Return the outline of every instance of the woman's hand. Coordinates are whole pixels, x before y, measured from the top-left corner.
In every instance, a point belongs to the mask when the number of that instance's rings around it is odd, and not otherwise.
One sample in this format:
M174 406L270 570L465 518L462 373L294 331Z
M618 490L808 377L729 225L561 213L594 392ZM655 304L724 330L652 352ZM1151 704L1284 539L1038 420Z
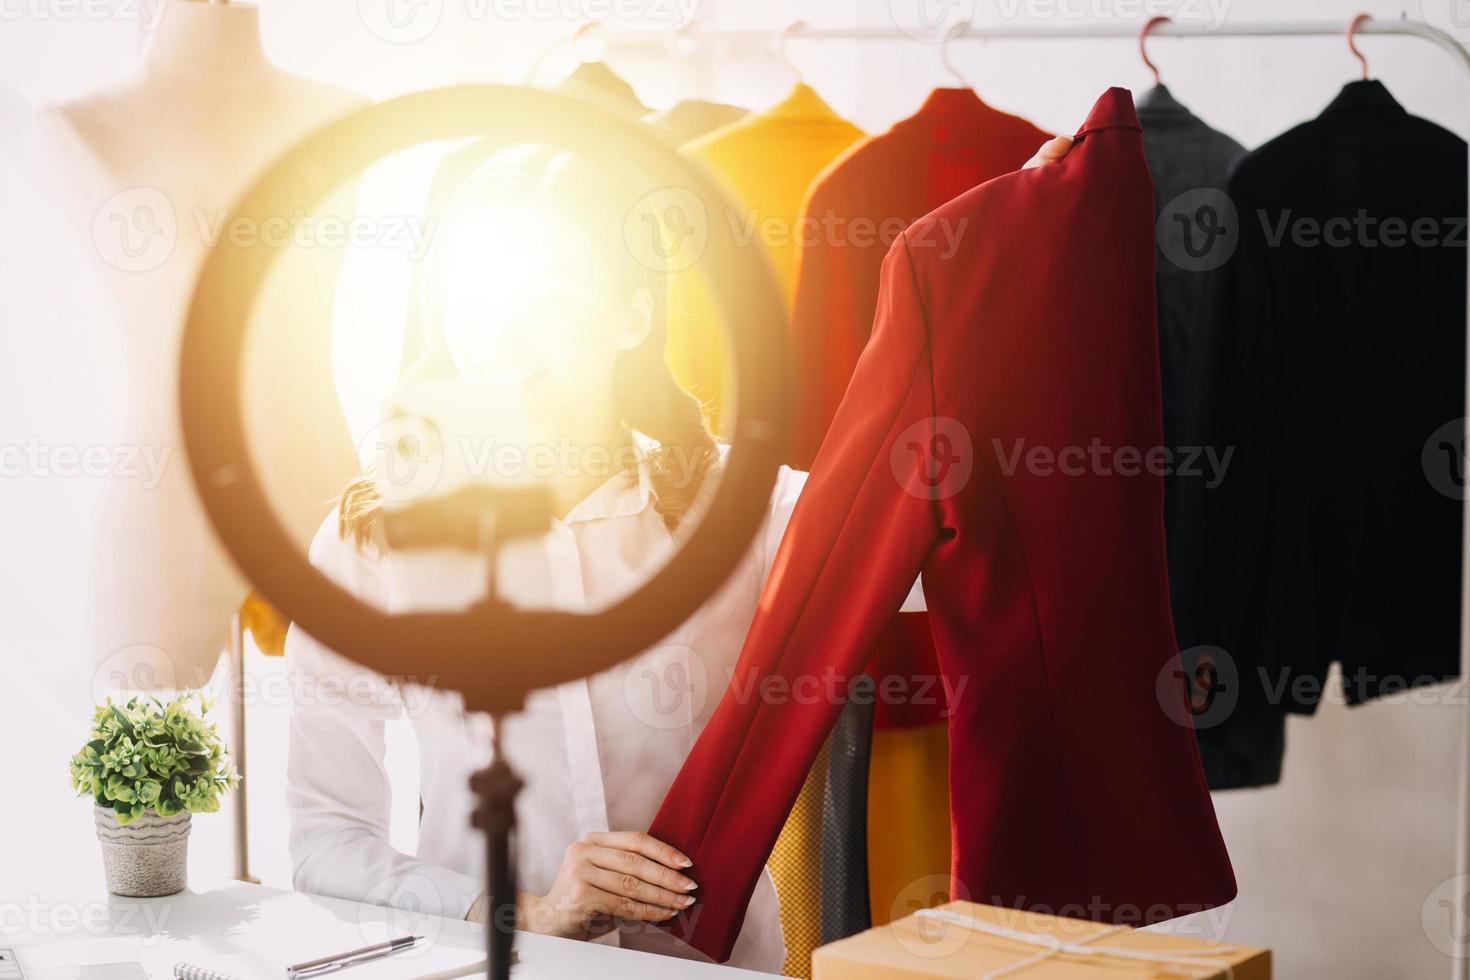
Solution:
M1072 147L1074 138L1065 135L1055 137L1043 144L1034 156L1024 164L1022 169L1029 169L1060 160L1065 157Z
M694 903L693 890L698 886L677 869L691 867L692 861L671 846L639 832L592 833L567 848L561 867L549 893L543 897L522 893L518 905L519 927L528 931L568 938L588 939L613 929L613 918L649 922L664 922Z

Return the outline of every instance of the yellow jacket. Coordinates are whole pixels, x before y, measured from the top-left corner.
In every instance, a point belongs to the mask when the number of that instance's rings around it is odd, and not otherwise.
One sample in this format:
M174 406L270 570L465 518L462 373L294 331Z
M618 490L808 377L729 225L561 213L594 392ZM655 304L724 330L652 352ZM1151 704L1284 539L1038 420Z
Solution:
M728 223L738 242L766 250L789 306L794 289L799 241L804 232L796 226L807 190L819 173L846 148L865 134L840 116L809 86L799 82L784 100L768 110L718 129L685 145L680 151L705 165L724 181L732 209L729 213L710 207L707 221ZM709 285L712 271L698 263L672 277L669 291L667 360L678 381L703 401L712 426L718 427L727 385L728 343Z

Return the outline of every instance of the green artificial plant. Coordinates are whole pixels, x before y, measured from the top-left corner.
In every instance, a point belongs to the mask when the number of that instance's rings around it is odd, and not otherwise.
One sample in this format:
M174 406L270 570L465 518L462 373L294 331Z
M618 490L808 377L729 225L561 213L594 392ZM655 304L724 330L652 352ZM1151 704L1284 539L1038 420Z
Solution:
M112 810L119 825L131 823L150 809L165 817L184 812L216 812L221 795L240 781L214 726L203 719L211 704L201 695L191 691L166 702L152 696L136 696L120 707L110 699L96 707L89 740L70 760L71 784L80 796L90 795L97 806ZM191 710L190 701L198 702L198 712Z

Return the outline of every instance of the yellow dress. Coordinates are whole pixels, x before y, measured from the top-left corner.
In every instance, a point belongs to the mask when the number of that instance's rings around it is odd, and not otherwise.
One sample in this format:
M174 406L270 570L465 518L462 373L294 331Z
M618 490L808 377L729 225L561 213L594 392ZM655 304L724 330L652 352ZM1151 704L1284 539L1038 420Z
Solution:
M797 258L803 232L797 227L807 189L821 171L864 133L842 118L808 85L799 82L785 99L772 108L712 132L685 145L680 151L709 167L725 184L732 211L707 206L706 221L728 222L737 242L766 250L789 309L795 285ZM789 976L810 977L810 954L820 940L820 871L823 795L826 776L825 750L815 763L768 861L778 895L787 954L783 972ZM667 360L676 378L703 402L711 425L718 431L727 393L733 390L732 360L709 282L712 271L698 262L672 277L669 291Z

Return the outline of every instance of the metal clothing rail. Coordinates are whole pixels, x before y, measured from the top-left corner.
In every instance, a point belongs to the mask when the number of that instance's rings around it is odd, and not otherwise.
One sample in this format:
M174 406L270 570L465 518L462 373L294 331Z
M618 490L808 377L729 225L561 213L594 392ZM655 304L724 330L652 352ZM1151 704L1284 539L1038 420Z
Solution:
M926 37L922 30L893 27L821 27L798 21L781 32L700 26L697 21L685 28L673 30L646 27L610 28L603 22L592 22L587 37L610 43L666 43L686 38L694 40L726 40L736 43L769 44L774 40L869 41L964 40L1051 40L1124 39L1137 41L1142 25L1133 23L1086 24L1047 28L1027 24L936 28ZM1159 23L1148 31L1148 37L1213 38L1305 37L1344 37L1348 24L1344 21L1244 22L1214 26L1172 20ZM1443 31L1427 23L1406 19L1367 19L1357 29L1358 35L1392 35L1420 37L1456 54L1470 72L1470 51Z
M924 35L895 27L815 27L799 21L780 32L702 28L696 22L681 30L609 29L597 23L596 39L616 44L657 41L664 45L686 39L770 44L773 40L830 41L917 41ZM1470 698L1466 698L1466 709L1461 721L1459 754L1454 897L1462 926L1451 929L1451 941L1457 945L1452 957L1452 980L1470 980L1470 943L1461 937L1470 935L1470 819ZM1143 24L1111 23L1042 28L1029 25L970 26L934 29L928 38L933 41L963 41L1140 39ZM1342 21L1245 22L1213 26L1168 20L1151 25L1146 36L1203 39L1305 37L1347 37L1349 24ZM1415 37L1431 43L1448 53L1464 72L1470 85L1470 49L1436 26L1408 19L1388 20L1366 18L1356 24L1356 35ZM1463 527L1461 569L1460 690L1470 687L1470 488L1462 488ZM1465 415L1470 419L1470 348L1467 344ZM1467 330L1470 334L1470 251L1467 247Z

